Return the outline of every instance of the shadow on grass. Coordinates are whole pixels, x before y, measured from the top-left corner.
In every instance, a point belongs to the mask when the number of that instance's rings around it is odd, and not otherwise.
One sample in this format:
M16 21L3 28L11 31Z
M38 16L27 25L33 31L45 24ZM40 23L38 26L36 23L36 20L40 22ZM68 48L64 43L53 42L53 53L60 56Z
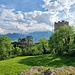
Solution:
M41 55L39 56L30 57L20 60L19 62L20 64L24 64L30 66L38 66L51 67L55 68L65 66L75 66L75 57L62 56L54 55Z

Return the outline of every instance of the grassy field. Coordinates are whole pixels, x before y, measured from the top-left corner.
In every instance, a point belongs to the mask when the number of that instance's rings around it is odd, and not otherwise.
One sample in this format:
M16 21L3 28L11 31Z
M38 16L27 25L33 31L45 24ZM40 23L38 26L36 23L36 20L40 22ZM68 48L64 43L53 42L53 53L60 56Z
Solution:
M52 55L48 54L48 55L33 56L29 56L19 57L13 58L8 60L0 61L0 75L16 75L21 72L29 68L36 66L41 66L53 68L56 68L64 66L75 66L75 57L61 56L56 55Z

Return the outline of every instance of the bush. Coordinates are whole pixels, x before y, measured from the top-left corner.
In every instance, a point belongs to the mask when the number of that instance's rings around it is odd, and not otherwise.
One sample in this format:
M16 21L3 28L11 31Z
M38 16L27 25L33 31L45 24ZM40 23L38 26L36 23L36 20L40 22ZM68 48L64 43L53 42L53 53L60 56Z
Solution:
M23 56L28 55L32 55L32 50L28 49L30 50L28 50L24 48L22 51L22 54Z
M18 47L15 47L14 49L13 47L12 54L18 56L22 55L22 49Z
M32 49L32 55L38 55L39 53L39 51L35 45Z

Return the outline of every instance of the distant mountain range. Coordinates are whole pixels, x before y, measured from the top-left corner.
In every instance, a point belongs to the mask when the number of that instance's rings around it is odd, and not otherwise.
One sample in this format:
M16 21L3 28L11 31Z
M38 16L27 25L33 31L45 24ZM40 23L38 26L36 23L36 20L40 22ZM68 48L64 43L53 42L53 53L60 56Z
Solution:
M32 36L34 39L34 41L38 41L40 39L38 38L46 37L48 40L49 38L52 34L54 32L47 31L43 31L45 32L35 32L22 34L20 33L12 33L14 34L9 33L4 35L0 35L1 36L7 36L13 41L17 41L19 37L20 38L23 38L27 36Z

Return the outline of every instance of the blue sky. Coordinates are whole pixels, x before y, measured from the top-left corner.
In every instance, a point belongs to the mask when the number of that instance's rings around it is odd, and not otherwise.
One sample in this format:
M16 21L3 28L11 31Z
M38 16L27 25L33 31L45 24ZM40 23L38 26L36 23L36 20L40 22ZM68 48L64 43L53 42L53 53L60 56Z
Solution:
M45 3L41 0L37 1L39 0L7 0L9 1L5 0L1 0L0 3L0 4L4 4L7 8L12 8L13 10L13 7L16 11L20 11L19 10L24 12L28 12L36 10L44 11L44 8L41 7L42 3L43 4Z
M42 31L53 31L54 26L54 22L60 21L63 20L69 21L70 25L75 27L75 0L0 0L0 34L15 33L25 33L29 32Z

